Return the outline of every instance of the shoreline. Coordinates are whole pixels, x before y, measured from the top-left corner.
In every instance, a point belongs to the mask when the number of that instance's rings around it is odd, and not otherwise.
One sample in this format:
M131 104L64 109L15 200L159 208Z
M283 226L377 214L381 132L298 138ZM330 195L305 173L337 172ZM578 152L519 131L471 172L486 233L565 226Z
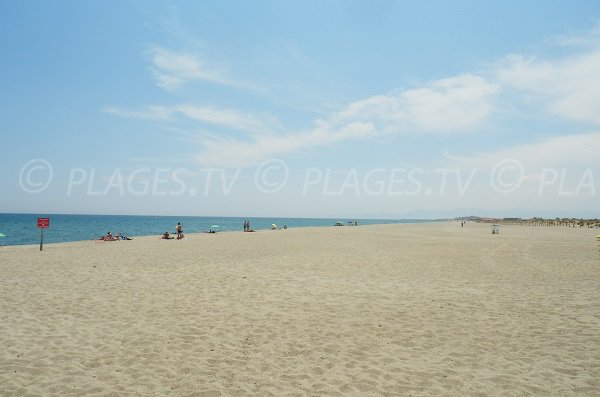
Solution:
M292 226L288 227L288 230L295 229L318 228L339 227L360 227L376 225L386 225L409 224L424 224L445 222L445 220L382 220L388 223L379 223L359 224L356 226L352 225L334 226L336 225L298 226ZM85 239L81 240L72 240L56 242L44 242L44 247L48 245L82 242L87 242L102 241L98 239ZM25 244L7 244L9 245L0 244L0 247L32 246L39 246L39 242L35 243ZM135 239L151 237L155 235L128 235L129 238ZM243 231L237 230L224 230L216 232L218 234L236 232L244 233ZM195 235L210 234L203 232L196 232L186 233L184 227L184 235ZM273 230L268 228L261 229L258 229L250 233L264 232ZM329 218L296 218L299 219L316 219L329 220ZM284 218L287 219L297 219L295 218ZM175 232L170 234L175 236ZM263 218L267 220L272 218ZM155 236L160 236L160 233Z
M419 220L416 222L406 222L374 224L367 224L355 226L350 226L346 225L340 226L331 225L323 226L304 226L288 227L288 229L279 228L274 230L270 229L259 229L252 232L246 232L239 230L231 230L219 231L215 233L198 232L188 233L183 232L186 237L183 240L195 239L201 236L207 235L238 234L260 234L279 231L283 232L287 232L295 230L312 230L350 228L366 228L370 227L403 226L447 224L461 225L459 220ZM491 221L476 222L472 221L465 223L466 227L471 227L474 225L481 227L490 228L493 223L497 223L504 228L509 227L521 227L530 228L536 230L569 230L573 231L578 230L594 232L598 233L598 228L594 227L585 227L561 225L555 225L546 223L520 222L495 220ZM105 241L97 239L64 241L60 242L44 242L44 247L78 244L93 243L130 243L135 240L148 240L155 239L163 241L159 235L133 235L131 240ZM7 249L12 247L33 248L39 248L39 243L27 244L0 245L0 249Z
M326 229L357 228L396 226L424 225L446 223L443 221L425 221L418 223L403 223L373 224L353 226L302 226L285 229L281 228L273 230L271 229L259 229L252 232L246 232L239 230L220 231L216 233L208 233L204 232L188 233L184 232L185 238L181 240L173 239L165 240L160 238L160 235L152 235L130 236L133 240L127 240L105 241L97 239L68 241L60 242L44 243L44 248L48 247L63 246L78 246L90 243L106 244L115 243L131 243L134 241L151 241L149 240L182 242L190 240L196 240L203 236L207 236L206 238L217 237L215 236L234 234L243 235L247 234L251 235L280 232L284 233L298 231L306 231ZM1 248L9 248L20 247L24 249L37 248L39 251L39 243L35 244L2 245Z

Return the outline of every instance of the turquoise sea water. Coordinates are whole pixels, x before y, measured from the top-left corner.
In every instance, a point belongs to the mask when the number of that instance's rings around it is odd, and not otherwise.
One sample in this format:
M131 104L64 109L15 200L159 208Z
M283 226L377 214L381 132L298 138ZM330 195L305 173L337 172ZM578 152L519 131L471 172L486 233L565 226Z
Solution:
M53 243L96 239L110 231L114 234L121 232L125 235L130 237L151 235L157 236L167 231L175 234L175 226L179 221L182 225L184 233L194 233L206 231L213 225L218 225L221 232L234 231L243 231L243 221L249 220L253 230L270 229L273 223L281 227L285 225L290 228L331 226L340 221L346 224L349 221L357 221L359 225L401 223L419 223L431 221L413 220L350 219L294 218L251 218L229 217L152 216L104 215L76 215L26 214L0 214L0 232L6 236L0 238L0 245L40 244L40 232L37 228L37 217L50 217L50 228L44 231L44 243Z

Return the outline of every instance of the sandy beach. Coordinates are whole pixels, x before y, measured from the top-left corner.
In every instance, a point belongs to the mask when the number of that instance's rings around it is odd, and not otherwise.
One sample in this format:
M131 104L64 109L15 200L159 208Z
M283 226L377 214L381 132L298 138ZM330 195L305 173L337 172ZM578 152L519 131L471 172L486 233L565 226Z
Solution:
M0 346L0 396L542 396L600 396L600 254L595 237L599 229L551 227L502 226L500 235L491 235L489 225L452 223L315 228L191 235L181 241L144 237L124 242L82 242L46 245L40 254L38 246L0 247Z

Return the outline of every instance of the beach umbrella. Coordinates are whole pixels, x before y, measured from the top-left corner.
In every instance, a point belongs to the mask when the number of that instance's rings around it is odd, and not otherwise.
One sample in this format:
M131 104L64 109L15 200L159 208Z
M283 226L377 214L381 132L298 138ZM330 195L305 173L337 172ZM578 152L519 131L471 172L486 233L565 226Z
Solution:
M271 227L273 228L277 228L277 225L276 224L272 224Z

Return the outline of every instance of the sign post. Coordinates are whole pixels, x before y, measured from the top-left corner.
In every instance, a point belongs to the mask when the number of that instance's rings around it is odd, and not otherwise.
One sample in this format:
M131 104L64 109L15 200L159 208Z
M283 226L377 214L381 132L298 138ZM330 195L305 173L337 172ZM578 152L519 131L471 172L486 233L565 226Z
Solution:
M37 221L37 226L41 233L40 246L40 251L44 250L43 249L43 243L44 229L45 229L49 228L50 220L49 218L38 218Z

